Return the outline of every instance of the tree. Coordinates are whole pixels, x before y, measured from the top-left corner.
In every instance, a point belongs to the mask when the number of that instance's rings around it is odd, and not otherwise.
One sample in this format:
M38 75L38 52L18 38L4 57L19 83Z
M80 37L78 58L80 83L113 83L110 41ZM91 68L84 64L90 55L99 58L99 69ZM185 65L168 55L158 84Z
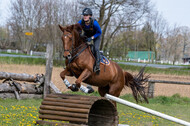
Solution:
M156 51L155 46L155 42L154 33L151 26L147 21L142 30L144 39L144 43L146 43L146 50L149 51L154 51L155 52Z
M15 40L18 42L20 49L24 51L25 52L29 53L30 49L34 43L33 44L35 36L26 36L25 33L28 32L33 32L40 24L41 26L41 20L43 19L42 14L42 4L43 0L14 0L16 1L11 1L11 6L10 11L11 9L11 14L10 19L8 23L10 25L11 29L13 35Z
M155 53L155 55L156 59L160 59L159 56L160 58L160 53L161 53L163 52L159 50L162 50L161 46L163 42L163 38L166 30L166 26L168 25L166 21L162 16L162 15L157 12L159 11L154 11L148 15L146 21L147 19L147 21L151 27L151 28L154 33L154 39L153 50Z
M10 46L10 42L9 40L10 36L9 38L10 32L8 27L3 28L5 27L0 27L0 48L3 49L4 49Z
M167 34L166 42L164 46L165 50L166 50L164 56L166 60L169 60L173 62L173 64L177 61L181 60L181 57L180 59L182 52L182 37L180 33L180 29L179 27L175 25L173 28L168 28L166 35Z
M186 50L187 52L186 48L189 44L190 46L190 28L188 27L184 27L186 26L180 28L181 30L182 39L183 49L183 57L184 57L187 55L186 52L187 54Z
M80 17L78 17L82 14L80 13L78 4L75 2L70 2L59 0L48 0L44 2L44 10L43 8L44 20L43 24L44 26L44 33L43 35L45 39L44 40L47 44L47 42L51 42L54 43L54 51L59 53L59 57L60 61L62 59L63 47L61 39L62 32L60 32L60 30L58 26L60 24L64 26L67 25L69 25L77 23Z

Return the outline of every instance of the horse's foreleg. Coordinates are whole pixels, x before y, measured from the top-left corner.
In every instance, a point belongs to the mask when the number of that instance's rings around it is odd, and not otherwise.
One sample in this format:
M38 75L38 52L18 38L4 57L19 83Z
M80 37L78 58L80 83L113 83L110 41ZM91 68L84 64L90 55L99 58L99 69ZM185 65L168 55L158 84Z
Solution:
M89 91L89 89L82 85L81 86L81 82L87 79L91 74L91 72L87 69L85 69L81 74L77 80L75 82L77 87L81 89L79 90L81 90L86 93L90 92Z
M72 73L66 68L65 70L60 73L60 76L68 89L69 87L70 89L71 85L67 79L66 80L65 76L72 76Z

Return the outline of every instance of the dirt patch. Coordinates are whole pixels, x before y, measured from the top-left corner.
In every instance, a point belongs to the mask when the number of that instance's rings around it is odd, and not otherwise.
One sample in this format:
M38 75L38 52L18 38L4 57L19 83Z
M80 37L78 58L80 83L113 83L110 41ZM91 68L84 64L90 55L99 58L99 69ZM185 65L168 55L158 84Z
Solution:
M159 84L155 84L155 96L161 95L170 96L174 94L178 93L182 96L185 96L190 97L190 85L181 85L167 84L157 83ZM12 65L6 64L0 64L0 71L4 72L21 73L27 73L32 75L39 74L45 74L45 66L27 65L16 65L10 64ZM171 75L157 74L151 74L151 78L150 79L160 80L177 81L186 82L190 82L190 75L184 76ZM60 77L60 72L64 70L63 69L62 67L54 67L53 70L52 78L52 82L63 92L68 91L65 86L61 78ZM123 95L127 93L131 93L131 88L130 90L127 86L122 92L121 94ZM69 81L70 83L74 83L76 79L73 77L66 77ZM134 75L138 73L136 72L135 72L127 71ZM97 90L97 87L92 87L96 90ZM85 85L84 82L83 84Z

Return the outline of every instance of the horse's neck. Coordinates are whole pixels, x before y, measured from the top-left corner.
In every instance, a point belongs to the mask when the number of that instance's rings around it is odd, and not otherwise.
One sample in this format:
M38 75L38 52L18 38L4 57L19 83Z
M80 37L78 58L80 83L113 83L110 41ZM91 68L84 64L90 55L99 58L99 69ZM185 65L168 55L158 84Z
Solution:
M82 55L80 55L78 59L80 64L79 66L81 66L81 69L85 70L83 69L89 69L87 70L93 71L93 67L95 60L93 57L93 56L89 48L86 48Z
M82 40L79 39L77 43L76 41L75 48L77 48L82 45L85 44Z
M75 47L73 48L78 48L80 45L85 43L84 41L83 43L83 38L79 37L80 38L75 37Z

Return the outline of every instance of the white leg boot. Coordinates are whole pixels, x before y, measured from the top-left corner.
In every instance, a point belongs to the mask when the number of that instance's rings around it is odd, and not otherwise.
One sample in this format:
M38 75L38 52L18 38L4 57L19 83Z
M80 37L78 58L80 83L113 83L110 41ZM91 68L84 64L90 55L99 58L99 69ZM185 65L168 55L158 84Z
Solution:
M71 87L72 86L66 78L62 81L65 83L65 84L67 88Z

